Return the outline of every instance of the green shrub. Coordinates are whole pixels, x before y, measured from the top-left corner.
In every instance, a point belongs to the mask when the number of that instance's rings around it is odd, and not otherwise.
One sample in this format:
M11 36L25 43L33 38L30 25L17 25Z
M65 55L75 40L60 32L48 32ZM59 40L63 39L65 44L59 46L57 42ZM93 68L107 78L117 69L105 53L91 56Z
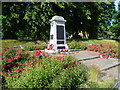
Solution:
M9 39L5 40L2 40L2 48L13 48L15 46L19 47L19 45L21 45L25 44L25 41L14 40L10 40Z
M86 77L87 77L85 70L84 72L85 67L84 70L82 66L79 67L77 66L74 68L68 68L55 77L49 87L56 88L69 88L76 87L76 86L81 84L85 82L86 81Z
M39 50L45 50L43 49L47 48L47 44L33 45L35 44L31 44L27 45L23 48L28 51Z
M100 86L98 82L90 81L88 81L84 83L77 87L80 88L100 88Z
M89 68L88 75L89 80L96 82L100 80L100 72L101 72L97 66L93 65Z
M86 47L86 43L81 41L77 41L73 40L74 41L69 41L68 44L69 48L72 49L79 49L84 50L88 47Z
M2 69L3 73L5 73L9 72L14 68L21 66L18 64L22 63L20 64L24 64L27 60L28 62L31 57L30 54L25 51L26 50L20 50L22 49L18 50L7 48L8 49L3 49L2 52L2 61L3 59L2 66L3 66Z
M86 69L84 65L78 65L77 60L76 62L72 56L68 56L63 59L63 57L44 58L42 58L42 62L37 62L34 66L30 67L27 68L25 72L21 73L15 77L6 77L6 81L9 88L67 88L76 87L76 85L79 85L85 82L87 78L87 73Z
M116 81L114 77L112 77L110 78L104 79L100 85L100 88L112 88L115 84L117 80ZM108 84L108 82L109 82L109 83Z
M40 40L36 41L28 41L30 42L26 41L12 40L2 40L2 48L13 48L15 46L20 48L20 45L24 45L24 49L29 51L36 50L45 50L43 49L47 48L47 44L43 41L38 41ZM8 43L9 43L9 44L8 45Z

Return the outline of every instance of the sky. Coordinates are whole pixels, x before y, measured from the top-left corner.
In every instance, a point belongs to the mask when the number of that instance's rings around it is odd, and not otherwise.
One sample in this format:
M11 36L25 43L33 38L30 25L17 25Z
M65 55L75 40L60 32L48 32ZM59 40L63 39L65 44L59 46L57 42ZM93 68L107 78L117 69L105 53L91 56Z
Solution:
M115 0L115 6L117 12L118 10L118 2L120 2L120 0Z

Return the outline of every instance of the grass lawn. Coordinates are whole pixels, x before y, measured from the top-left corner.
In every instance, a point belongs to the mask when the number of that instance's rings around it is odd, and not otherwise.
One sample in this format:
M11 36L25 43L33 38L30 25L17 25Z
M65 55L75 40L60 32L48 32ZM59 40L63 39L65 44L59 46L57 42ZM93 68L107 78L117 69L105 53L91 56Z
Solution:
M38 40L39 41L24 41L14 40L9 39L5 40L1 40L2 44L2 48L11 48L15 46L23 45L27 48L31 48L29 47L33 48L37 48L44 49L47 47L48 41L46 42ZM84 47L85 45L94 44L102 44L100 43L105 44L110 43L114 44L118 46L118 42L114 40L96 40L92 39L94 40L68 40L67 43L68 44L70 49L74 49L79 48L80 49L84 49L84 48L80 48L80 45L82 47L83 46Z

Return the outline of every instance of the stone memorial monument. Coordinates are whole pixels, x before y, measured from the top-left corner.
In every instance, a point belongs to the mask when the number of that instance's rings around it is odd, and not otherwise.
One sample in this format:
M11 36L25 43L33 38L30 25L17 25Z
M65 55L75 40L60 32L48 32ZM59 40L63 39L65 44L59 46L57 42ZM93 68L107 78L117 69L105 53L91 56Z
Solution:
M57 52L58 49L68 49L68 45L66 43L66 38L65 23L66 21L63 17L59 16L53 16L51 20L49 21L51 22L50 25L50 41L48 47L48 49L45 49L45 52Z

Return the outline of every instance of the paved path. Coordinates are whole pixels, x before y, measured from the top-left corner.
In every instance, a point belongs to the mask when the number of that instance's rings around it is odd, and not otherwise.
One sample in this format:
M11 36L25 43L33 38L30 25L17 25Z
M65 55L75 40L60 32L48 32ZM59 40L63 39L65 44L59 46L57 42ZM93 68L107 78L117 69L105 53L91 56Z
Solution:
M79 60L85 60L89 59L98 58L100 56L98 54L100 53L89 51L80 51L80 52L75 54L75 57Z
M75 58L77 59L82 63L86 65L87 67L91 67L89 66L94 65L98 67L101 71L105 73L104 76L105 77L111 77L112 76L116 78L117 80L118 78L118 66L120 66L120 62L117 61L119 60L109 59L104 59L99 57L98 54L100 53L89 51L81 51L73 56L77 57Z

